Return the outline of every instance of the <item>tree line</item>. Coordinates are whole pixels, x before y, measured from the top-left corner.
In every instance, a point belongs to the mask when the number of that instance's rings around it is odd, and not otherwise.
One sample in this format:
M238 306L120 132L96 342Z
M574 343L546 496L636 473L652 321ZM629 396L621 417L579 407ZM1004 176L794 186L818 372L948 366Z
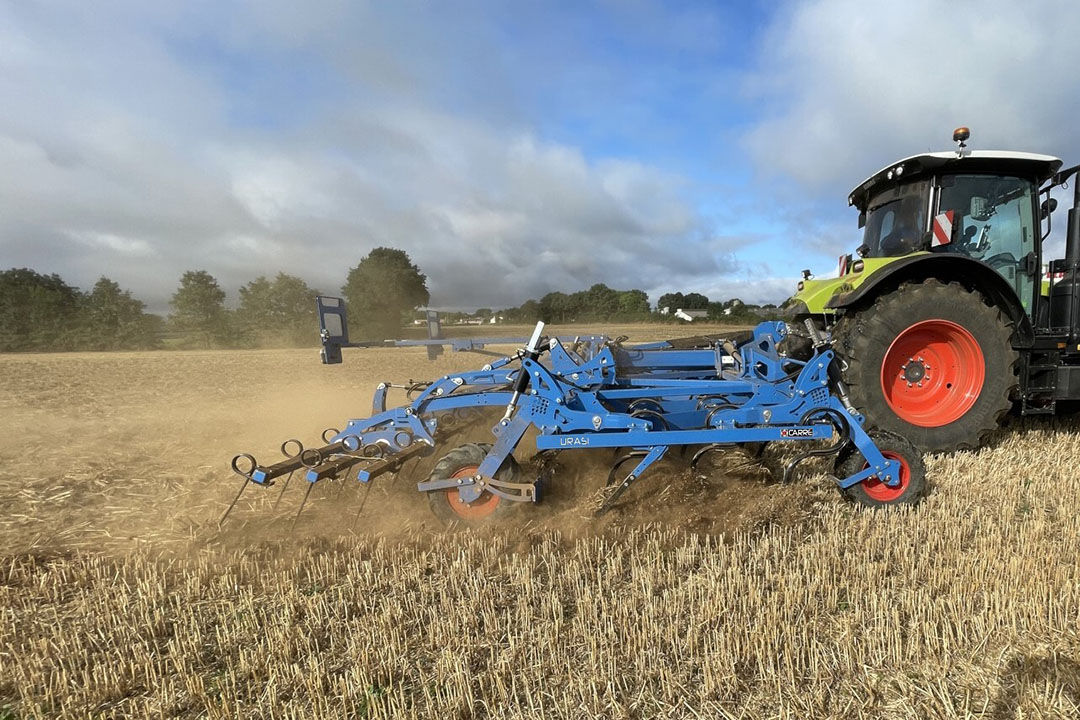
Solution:
M24 267L0 271L0 352L100 350L134 350L203 347L245 348L271 346L313 346L319 342L315 297L320 293L298 277L281 272L271 279L261 275L240 288L237 307L226 307L226 293L209 271L193 270L184 272L170 300L171 311L167 318L146 311L146 305L110 278L101 277L89 292L81 291L56 274L43 274ZM376 248L351 269L341 290L348 303L352 336L364 339L394 337L416 308L429 302L426 278L403 251L390 248Z
M240 288L236 308L226 307L226 292L207 270L186 270L170 300L171 312L167 318L146 311L145 304L108 277L101 277L88 293L68 284L59 276L23 268L0 271L0 352L70 350L131 350L197 347L311 346L319 343L315 299L319 292L298 277L281 272L271 279L261 275ZM617 290L600 283L576 293L552 292L514 307L496 311L484 308L476 313L488 320L494 315L504 322L593 322L676 321L675 310L705 310L710 321L751 322L774 314L775 306L748 305L737 299L717 303L698 293L668 293L661 296L656 309L651 308L647 294L641 289ZM377 247L350 270L341 291L347 302L351 339L373 340L397 337L416 311L430 302L426 277L402 249Z
M661 295L655 308L650 306L647 294L641 289L621 290L612 289L603 284L596 284L587 290L569 294L560 292L548 293L538 300L532 299L518 306L494 313L507 321L532 323L538 320L555 323L611 321L618 322L682 322L675 314L678 310L705 311L705 320L712 322L748 324L762 320L779 318L781 308L771 304L761 305L745 303L737 298L724 301L711 301L707 296L693 292L686 294L678 292Z

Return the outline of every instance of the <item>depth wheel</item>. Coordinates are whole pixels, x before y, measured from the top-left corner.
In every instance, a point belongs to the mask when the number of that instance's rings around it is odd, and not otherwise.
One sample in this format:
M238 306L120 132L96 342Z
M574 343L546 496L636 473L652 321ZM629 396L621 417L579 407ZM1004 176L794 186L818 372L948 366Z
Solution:
M986 304L980 294L969 291L957 283L944 284L932 278L921 283L905 283L893 292L879 297L872 306L843 319L836 332L838 350L848 364L844 372L853 404L868 417L871 426L899 434L927 453L977 448L988 433L997 428L1001 418L1010 408L1018 381L1016 371L1018 354L1011 346L1011 329L997 309Z
M880 507L894 505L915 505L924 497L928 489L925 477L925 468L922 455L914 445L902 437L882 430L874 430L868 433L886 459L900 461L900 485L891 487L874 476L841 491L847 498L861 505L869 507ZM837 459L834 472L837 477L842 479L867 469L869 465L858 451L852 447L842 452Z
M507 500L486 490L472 503L463 503L456 488L427 492L430 507L435 515L445 527L452 528L465 526L474 527L487 524L513 513L523 503ZM428 480L458 479L475 475L492 446L488 444L473 443L460 446L450 451L437 462L430 475ZM509 482L516 482L519 471L517 462L510 455L495 474L496 479Z

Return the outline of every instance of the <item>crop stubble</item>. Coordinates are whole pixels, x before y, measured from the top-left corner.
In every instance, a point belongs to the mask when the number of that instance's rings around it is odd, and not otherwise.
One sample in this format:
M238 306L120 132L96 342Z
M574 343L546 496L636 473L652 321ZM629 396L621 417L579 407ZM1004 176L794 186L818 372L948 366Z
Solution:
M300 488L292 487L275 514L270 507L278 489L249 488L229 526L218 533L215 521L236 488L222 466L238 449L271 459L276 442L295 434L312 441L324 425L364 413L376 381L427 378L477 365L475 356L446 356L432 366L419 350L349 352L344 366L320 367L312 351L210 352L0 356L0 657L0 717L106 716L315 717L1077 717L1080 705L1080 590L1075 552L1080 540L1080 482L1068 459L1080 456L1075 419L1016 423L982 451L929 459L934 494L917 510L865 513L843 503L818 475L781 488L735 462L719 463L704 481L673 463L643 479L622 510L599 522L589 517L608 457L588 454L564 457L548 508L526 508L515 526L472 535L438 533L411 479L380 479L354 524L362 487L318 487L294 535L286 536Z

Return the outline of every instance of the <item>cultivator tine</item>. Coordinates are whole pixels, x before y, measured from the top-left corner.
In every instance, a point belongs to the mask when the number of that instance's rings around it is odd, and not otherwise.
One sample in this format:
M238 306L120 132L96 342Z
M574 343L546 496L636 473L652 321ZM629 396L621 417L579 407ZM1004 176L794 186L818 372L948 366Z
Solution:
M244 480L244 481L236 495L225 512L219 520L219 528L221 528L243 493L248 484L249 480Z
M347 477L342 477L339 482L338 490L335 496L335 500L339 500L342 494L343 494L347 479Z
M712 452L727 450L737 446L730 444L713 443L705 446L695 453L690 462L690 468L696 472L699 463L704 457L706 455Z
M364 494L357 511L350 526L350 529L354 528L363 510L369 495L371 486L370 485L366 485Z
M608 497L597 511L598 515L607 511L630 486L637 477L633 474L629 474L623 481ZM613 465L608 477L606 485L609 487L615 483L616 477L620 466L632 460L637 460L644 457L648 454L643 451L632 451L617 459Z
M298 520L305 506L312 489L315 483L309 482L301 503L290 527L290 532L294 531Z
M233 500L225 512L220 519L218 524L220 528L223 524L237 503L249 483L252 479L252 473L257 465L255 458L251 454L244 453L234 457L231 463L231 466L234 473L244 478L243 482ZM242 459L246 459L250 465L249 469L246 472L240 469L239 463Z
M276 510L284 494L287 489L295 471L289 473L286 478L282 488L274 504L272 509Z

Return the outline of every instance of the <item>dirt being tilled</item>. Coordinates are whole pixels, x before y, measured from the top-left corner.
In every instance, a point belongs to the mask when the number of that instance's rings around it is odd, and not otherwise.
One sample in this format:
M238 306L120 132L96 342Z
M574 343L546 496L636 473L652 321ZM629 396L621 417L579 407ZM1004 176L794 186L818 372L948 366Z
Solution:
M369 413L370 394L378 381L430 377L474 367L476 357L450 354L432 364L422 349L394 349L349 354L346 367L323 367L311 351L281 351L30 355L1 357L3 394L0 398L0 481L7 492L0 533L11 549L115 550L139 546L186 548L193 542L248 543L266 538L382 534L404 537L443 531L414 483L425 478L442 455L461 443L491 441L490 424L486 416L456 431L428 457L408 462L400 471L363 485L351 479L317 482L299 519L293 522L307 483L296 474L287 488L282 478L271 488L248 486L223 529L216 524L238 489L238 479L230 475L226 460L239 449L262 448L258 459L273 462L281 438L316 439L324 428ZM803 517L823 493L819 482L779 486L738 453L711 458L694 474L677 452L640 479L609 513L596 517L614 454L608 450L561 452L545 486L543 503L518 507L507 525L529 533L559 529L574 533L604 532L660 522L697 532L724 533ZM538 471L528 463L535 450L526 439L517 455L525 473Z

